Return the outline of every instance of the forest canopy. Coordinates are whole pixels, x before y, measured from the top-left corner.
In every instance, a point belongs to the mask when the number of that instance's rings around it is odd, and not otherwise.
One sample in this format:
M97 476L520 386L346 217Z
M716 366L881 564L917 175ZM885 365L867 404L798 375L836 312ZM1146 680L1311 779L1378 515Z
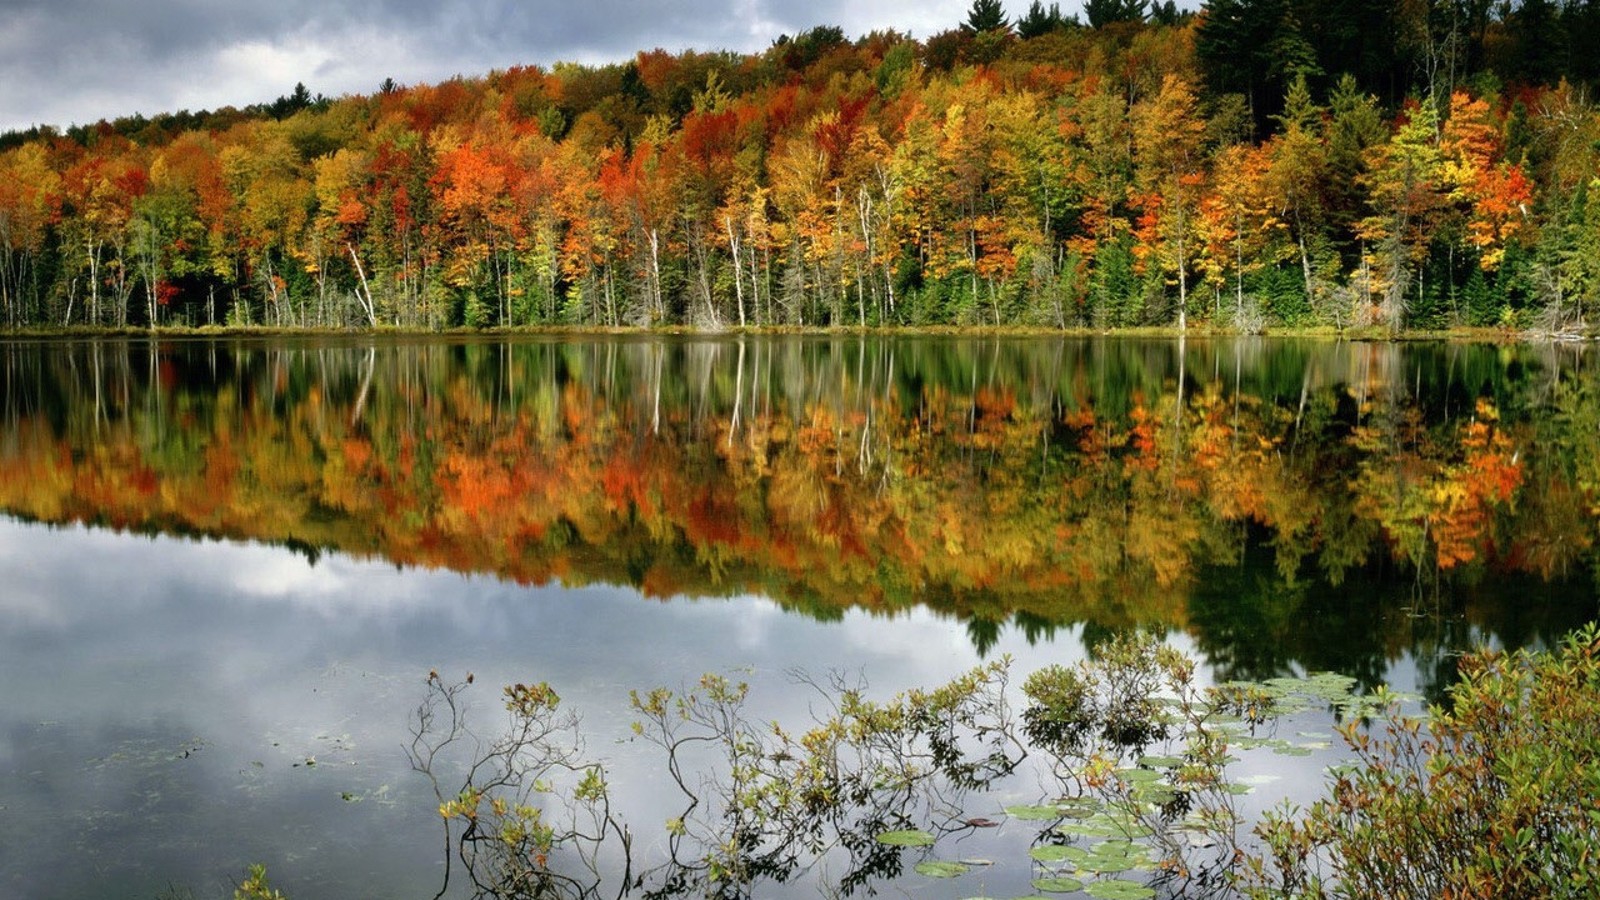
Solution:
M921 40L891 31L851 38L831 25L780 38L762 53L644 50L625 63L520 67L431 85L380 84L372 95L323 98L301 85L273 103L0 135L0 328L241 324L316 327L1009 325L1108 328L1144 326L1453 328L1583 329L1600 301L1600 117L1590 95L1600 76L1600 0L1336 0L1212 0L1193 12L1143 0L1089 0L1082 20L1038 1L1014 18L997 1L976 0L962 23Z

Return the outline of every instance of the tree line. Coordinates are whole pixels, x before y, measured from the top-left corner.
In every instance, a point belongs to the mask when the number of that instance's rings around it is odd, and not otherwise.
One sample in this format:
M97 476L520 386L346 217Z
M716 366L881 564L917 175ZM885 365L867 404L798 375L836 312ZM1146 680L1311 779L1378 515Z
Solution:
M529 66L430 85L384 84L370 96L314 97L304 86L270 104L0 135L0 327L241 324L306 327L1027 325L1045 327L1181 327L1583 328L1600 303L1600 118L1589 94L1600 72L1600 0L1412 0L1212 0L1195 13L1141 0L1093 0L1080 20L1037 1L1013 23L997 0L976 0L961 26L920 40L889 31L852 39L828 25L776 40L764 53L646 51L621 64Z

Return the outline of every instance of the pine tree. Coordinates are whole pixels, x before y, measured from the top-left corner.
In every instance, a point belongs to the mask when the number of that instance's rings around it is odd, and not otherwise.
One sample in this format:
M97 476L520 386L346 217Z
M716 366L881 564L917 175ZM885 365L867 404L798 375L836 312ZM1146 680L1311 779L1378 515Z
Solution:
M1016 29L1019 36L1025 39L1039 37L1067 26L1068 21L1061 13L1059 3L1052 3L1047 11L1041 0L1033 0L1027 13L1016 22Z
M965 25L970 30L980 34L991 31L1009 30L1009 23L1005 15L1001 0L973 0Z
M1147 10L1147 0L1086 0L1084 7L1085 16L1091 28L1099 28L1115 22L1128 21L1143 21Z

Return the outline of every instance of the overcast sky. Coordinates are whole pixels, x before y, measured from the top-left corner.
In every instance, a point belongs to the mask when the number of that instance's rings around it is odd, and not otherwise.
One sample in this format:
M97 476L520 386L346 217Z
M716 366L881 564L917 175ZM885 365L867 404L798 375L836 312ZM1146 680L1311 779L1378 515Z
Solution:
M42 124L65 126L132 114L205 109L267 101L290 92L297 81L327 96L373 92L386 76L408 85L517 65L573 61L592 63L625 59L641 48L761 50L780 34L793 34L819 24L840 25L850 37L892 27L922 38L962 22L971 0L452 0L0 0L0 132ZM1012 17L1026 9L1026 0L1006 0ZM1070 0L1061 7L1075 11L1080 4Z

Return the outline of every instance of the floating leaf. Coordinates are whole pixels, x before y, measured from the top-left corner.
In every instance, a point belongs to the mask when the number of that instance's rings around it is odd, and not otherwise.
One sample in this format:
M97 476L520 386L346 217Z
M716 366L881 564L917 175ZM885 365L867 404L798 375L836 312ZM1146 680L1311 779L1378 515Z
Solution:
M1130 857L1117 855L1105 856L1092 854L1078 865L1081 870L1098 874L1114 874L1128 871L1137 867L1138 863Z
M1157 781L1161 778L1161 774L1150 769L1136 768L1125 768L1116 770L1117 775L1127 782L1137 784Z
M1099 802L1090 798L1078 798L1054 804L1026 805L1017 805L1004 807L1006 814L1016 819L1039 821L1051 821L1062 818L1083 819L1088 818L1096 813L1100 807Z
M1179 790L1174 786L1162 783L1150 783L1135 785L1135 796L1140 800L1159 805L1164 805L1176 799L1179 795Z
M1064 823L1053 829L1058 833L1070 836L1085 837L1115 837L1123 835L1123 831L1116 826L1106 821L1098 819Z
M889 831L877 835L876 840L880 843L892 846L910 847L931 846L935 841L934 836L928 832L916 829Z
M1063 816L1056 806L1034 805L1016 805L1003 808L1007 815L1017 819L1035 821L1048 821L1057 819Z
M1032 886L1037 890L1048 893L1072 893L1083 889L1082 882L1069 877L1059 876L1037 879L1032 882Z
M1175 768L1183 765L1184 761L1181 757L1167 756L1150 755L1139 758L1139 765L1151 768Z
M1080 847L1069 845L1052 845L1036 846L1030 850L1030 856L1037 861L1049 863L1068 861L1076 862L1088 856L1089 852Z
M940 861L930 861L918 862L914 868L917 873L932 878L951 878L964 874L970 870L968 866L958 862Z
M1097 881L1086 888L1086 893L1098 900L1144 900L1156 896L1156 891L1143 884L1119 879Z

